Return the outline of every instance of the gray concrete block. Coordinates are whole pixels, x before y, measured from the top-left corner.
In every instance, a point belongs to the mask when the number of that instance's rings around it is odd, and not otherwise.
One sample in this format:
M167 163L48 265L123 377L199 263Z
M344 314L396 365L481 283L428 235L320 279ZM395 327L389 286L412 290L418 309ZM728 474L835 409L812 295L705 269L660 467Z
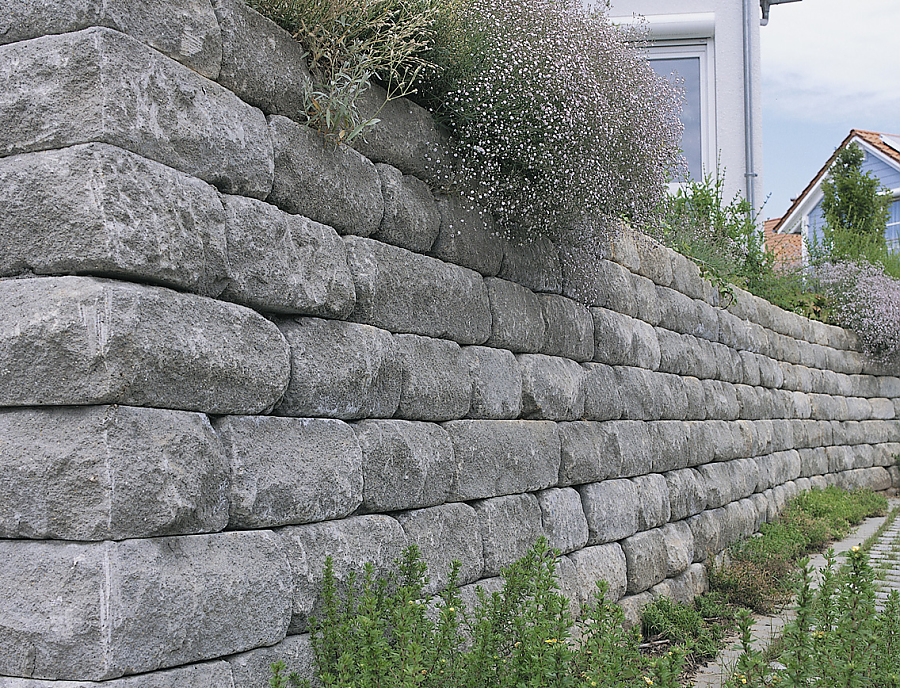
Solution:
M476 346L462 347L461 355L467 365L472 383L472 397L467 417L475 419L516 419L521 415L522 405L522 375L514 355L507 350Z
M464 503L451 503L397 514L397 518L407 537L409 544L418 546L422 560L427 566L428 583L425 587L425 594L434 594L447 587L452 561L460 562L458 584L467 584L479 580L484 574L484 556L481 532L476 510Z
M801 476L806 477L811 477L824 474L828 472L828 456L824 448L809 448L799 449L798 452L801 462Z
M562 274L562 287L561 294L589 307L605 307L607 303L607 290L606 285L600 278L598 266L603 259L602 250L593 242L584 242L570 243L566 242L559 246L559 255Z
M633 356L632 350L633 330L634 320L616 312L605 308L590 308L593 321L594 345L594 360L609 365L625 365L631 363Z
M600 421L605 420L617 420L621 417L623 404L618 389L615 369L604 364L596 363L586 363L581 366L585 369L586 373L583 379L584 395L584 417L588 420Z
M24 273L47 274L96 274L153 282L213 297L219 295L227 283L225 217L216 190L204 182L120 148L104 144L94 143L57 150L15 155L0 160L0 275L11 276Z
M385 418L393 416L399 404L402 374L399 347L390 333L372 326L312 318L297 318L278 321L278 326L290 346L291 380L276 413L280 415L306 417L332 417L346 420L366 418Z
M666 578L672 578L688 570L693 561L694 551L694 541L692 532L685 521L679 521L664 525L660 530L662 535L666 551Z
M403 175L401 171L390 165L380 163L375 166L380 178L382 195L384 200L384 214L379 229L372 235L374 239L419 253L425 253L430 250L438 234L440 223L440 215L430 189L422 180L410 175Z
M457 479L451 499L470 500L539 490L556 485L560 466L560 441L556 423L545 421L527 421L503 420L493 421L464 420L447 422L443 426L450 436L457 465Z
M737 420L740 416L740 408L734 385L716 380L701 380L704 390L705 399L707 407L707 418L729 420Z
M659 325L660 321L660 309L658 296L655 283L647 278L638 274L631 274L630 278L636 306L636 317L649 324L654 327Z
M491 314L487 290L480 275L470 270L366 238L346 237L348 264L356 286L356 305L349 320L372 325L397 333L407 333L454 340L462 344L482 344L489 337L491 330Z
M0 537L75 540L110 540L219 531L227 525L229 472L221 447L206 417L201 414L123 406L3 409L0 413L0 479L4 487L4 498L0 504Z
M647 430L649 434L653 453L652 469L655 474L684 468L703 462L698 454L698 447L692 436L693 424L681 421L658 421L647 423Z
M679 377L683 385L686 397L685 407L683 407L683 418L687 420L704 420L707 418L705 398L705 390L700 380L691 376Z
M655 377L653 372L638 367L619 366L615 368L616 382L623 405L622 418L630 420L659 420L662 414L656 388L654 384Z
M487 576L498 575L503 569L521 558L543 533L541 510L537 498L532 494L517 494L476 501L473 503L484 549L484 572Z
M0 406L118 403L128 405L173 408L219 414L261 413L272 407L282 396L289 371L286 343L272 323L251 310L199 296L178 293L168 289L82 277L65 277L0 281L0 310L5 316L0 325L0 360L6 361L6 384L0 391Z
M571 553L566 557L574 564L577 599L580 606L596 606L597 581L607 582L607 591L604 599L609 602L615 602L621 599L625 593L627 582L627 566L625 556L619 543L611 543L595 546L587 547Z
M672 262L669 254L671 250L647 235L641 234L636 237L636 247L640 262L638 273L650 279L657 285L668 286L672 283Z
M583 380L586 372L579 364L569 359L538 354L518 354L516 358L522 373L523 391L523 403L522 414L524 418L556 420L574 420L582 417L584 410L584 393Z
M233 680L233 688L254 688L265 685L272 677L271 665L277 661L283 662L289 671L297 672L300 677L312 681L316 672L315 656L310 634L288 636L280 642L272 646L257 649L231 656L227 660ZM208 683L205 686L218 684Z
M223 192L264 198L271 188L273 168L272 147L262 112L242 102L232 93L125 34L105 28L92 28L74 33L39 38L0 47L0 60L10 67L0 75L0 91L5 95L0 110L0 155L51 149L95 141L114 145L175 168L217 186Z
M498 277L517 283L535 292L559 294L562 288L562 272L558 249L548 237L510 237L505 245L503 258Z
M580 496L577 491L568 487L563 488L552 488L538 492L536 496L541 510L543 531L551 547L558 550L564 554L583 548L586 544L588 539L588 528L582 505Z
M694 539L694 562L702 562L722 551L727 545L725 538L724 527L726 516L725 508L708 509L686 520Z
M299 524L346 517L355 511L363 499L363 459L359 444L351 427L339 420L243 416L227 416L216 420L215 427L221 439L230 464L229 527L237 530Z
M673 288L662 287L658 286L657 291L659 310L659 326L671 331L683 334L696 334L699 328L699 315L697 307L692 298Z
M0 541L0 615L4 620L5 651L0 659L0 673L9 676L25 676L38 679L101 680L219 657L274 643L284 638L289 616L290 575L287 561L271 531L255 531L80 544L57 542Z
M602 482L592 483L578 487L589 529L588 544L594 545L621 540L638 532L639 524L640 499L635 483L630 480L607 480Z
M624 266L609 260L599 260L596 265L597 278L602 285L606 295L605 307L611 310L633 318L640 318L640 312L638 303L632 282L632 273Z
M250 8L239 0L211 0L222 36L222 64L217 81L246 102L261 109L264 113L282 115L295 119L302 119L306 112L307 95L311 89L311 80L303 47L288 32Z
M402 379L400 401L395 416L409 420L442 421L464 418L468 412L472 393L472 385L467 362L463 359L459 345L454 342L415 335L396 335L395 339L402 364Z
M222 59L222 41L216 17L208 0L153 0L141 3L132 3L125 0L114 0L103 2L91 0L10 0L0 21L0 44L11 43L49 35L73 32L93 26L104 26L129 35L208 78L216 80Z
M896 376L885 375L877 377L878 387L878 392L876 396L881 397L895 399L900 397L900 377Z
M539 294L538 298L541 304L546 325L546 336L541 353L568 358L581 362L590 361L594 354L593 319L588 308L566 297L553 294Z
M624 460L618 424L587 421L558 423L561 452L559 485L575 485L600 481L620 476Z
M890 420L896 418L896 411L894 403L895 400L884 398L872 398L868 400L870 404L871 412L869 417L872 419L885 420Z
M361 580L365 563L371 563L376 576L385 576L396 569L394 564L408 544L408 538L397 520L383 515L364 515L334 521L287 527L279 530L280 549L289 562L292 579L292 591L288 596L291 601L291 614L288 632L294 634L309 631L310 616L321 617L323 606L322 585L326 556L332 557L335 581L341 594L346 591L351 574Z
M445 430L436 424L394 420L365 420L353 425L362 453L363 496L362 507L367 512L386 512L439 505L448 500L457 473L452 444Z
M328 141L317 131L279 115L271 115L268 121L274 153L274 180L267 201L290 213L303 215L315 221L331 226L341 235L350 234L366 237L377 231L382 221L384 206L379 175L373 163L348 146L336 146Z
M658 527L668 522L670 518L670 510L668 484L664 476L654 473L633 478L639 500L638 523L638 529L642 531Z
M696 471L701 478L706 481L706 496L707 508L715 508L724 506L739 499L749 496L755 491L759 480L759 469L755 461L751 459L738 459L733 461L713 463L697 467Z
M101 685L111 688L204 688L211 685L221 686L225 688L235 688L231 667L227 661L217 660L143 674L105 681ZM0 688L95 688L99 683L91 681L59 681L24 678L0 677Z
M225 212L229 282L220 297L265 312L307 315L342 319L348 317L356 302L356 294L344 244L333 229L299 215L290 215L265 202L237 196L222 196Z
M495 276L499 272L503 256L505 241L495 226L489 212L481 208L475 207L467 199L454 195L441 195L436 197L439 212L441 218L438 236L430 251L430 255L445 261L469 268L486 276Z
M759 515L757 508L751 499L742 499L729 504L724 508L726 513L723 529L724 542L725 546L729 546L752 535L755 531L756 525ZM793 488L790 497L797 492L792 483L788 483Z
M702 512L706 507L706 499L705 482L694 469L683 469L664 474L667 484L669 493L670 517L671 521L679 521Z
M640 532L625 539L620 543L625 556L627 569L627 580L626 593L631 594L643 592L666 578L666 570L668 565L666 544L661 529L655 529Z
M492 347L507 349L515 353L537 353L543 349L546 336L546 324L541 302L533 292L513 282L491 277L484 280L490 302L491 322L491 333L485 344Z

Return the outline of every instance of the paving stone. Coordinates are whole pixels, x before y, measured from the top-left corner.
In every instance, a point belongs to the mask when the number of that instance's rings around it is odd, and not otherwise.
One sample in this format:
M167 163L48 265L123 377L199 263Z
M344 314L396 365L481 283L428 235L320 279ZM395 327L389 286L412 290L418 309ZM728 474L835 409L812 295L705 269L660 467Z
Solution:
M621 540L630 536L637 532L639 525L640 500L635 483L629 480L607 480L605 481L583 485L578 487L589 529L588 544L594 545Z
M522 373L523 391L523 403L522 414L524 418L556 420L574 420L582 417L584 410L584 389L583 385L584 369L577 363L569 359L538 354L518 354L516 358Z
M577 491L568 487L563 488L552 488L535 493L541 509L543 530L550 547L558 550L564 554L583 548L586 544L588 539L588 528L582 505L580 496Z
M276 404L285 388L289 371L286 343L272 323L258 314L243 307L163 288L82 277L64 277L0 281L0 309L5 316L0 326L0 360L5 361L6 384L0 391L0 406L10 406L120 403L126 405L172 408L219 414L262 413Z
M430 189L424 182L412 175L405 175L395 167L380 163L375 166L380 178L382 195L384 199L384 213L380 227L373 235L374 239L419 253L426 253L431 249L437 237L440 225L440 215Z
M597 581L607 582L607 589L604 599L609 602L619 601L625 593L627 582L627 568L625 556L618 542L587 547L571 553L566 557L574 564L578 606L596 606Z
M497 278L488 278L484 280L490 302L491 320L491 333L486 342L487 346L509 350L515 353L536 353L543 350L547 327L541 302L533 292L515 283Z
M399 347L389 332L371 326L314 318L297 318L278 321L277 325L290 346L291 379L276 413L280 415L306 417L329 417L347 420L366 418L384 418L393 416L399 404L402 377Z
M488 211L472 206L467 200L455 195L441 195L436 197L441 218L438 236L430 251L431 255L442 260L475 270L485 276L495 276L500 271L505 242L498 232Z
M362 507L367 512L386 512L444 504L450 494L456 473L456 464L450 439L445 430L436 424L398 420L365 420L353 425L362 453L363 494Z
M222 449L206 417L202 414L124 406L70 407L5 409L0 412L0 481L4 486L4 498L0 504L0 538L44 538L68 540L111 540L219 531L227 524L229 471Z
M0 59L7 67L0 75L0 90L3 94L0 122L0 155L59 148L95 141L111 144L157 161L208 182L224 192L262 198L270 192L273 170L272 146L263 114L225 89L131 37L106 28L93 28L16 43L0 47Z
M537 498L531 494L517 494L476 501L473 503L484 548L484 575L498 575L505 568L525 555L543 533L540 508Z
M464 418L468 412L472 393L472 384L469 375L467 362L463 359L459 345L454 342L415 335L396 335L397 347L402 364L402 379L400 400L396 415L407 420L442 421Z

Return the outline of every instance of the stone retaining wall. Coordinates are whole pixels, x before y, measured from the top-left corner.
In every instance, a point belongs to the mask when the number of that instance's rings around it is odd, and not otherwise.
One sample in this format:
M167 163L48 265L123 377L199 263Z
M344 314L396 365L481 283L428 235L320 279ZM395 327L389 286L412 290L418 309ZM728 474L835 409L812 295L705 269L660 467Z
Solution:
M728 304L687 259L626 230L590 250L505 242L487 217L431 190L445 147L428 114L405 100L389 103L381 126L355 148L333 148L293 119L309 79L291 37L235 0L69 0L53 3L12 0L0 24L0 326L0 688L82 688L100 681L118 688L263 687L273 659L309 670L309 618L317 609L324 556L331 554L340 579L367 560L384 569L410 543L418 544L432 570L431 592L446 584L448 563L458 558L464 595L500 586L499 572L543 534L559 549L562 587L574 602L587 602L599 577L630 614L658 594L686 600L706 586L706 557L754 531L798 491L833 484L884 489L900 484L900 379L865 363L848 332L803 319L740 291Z

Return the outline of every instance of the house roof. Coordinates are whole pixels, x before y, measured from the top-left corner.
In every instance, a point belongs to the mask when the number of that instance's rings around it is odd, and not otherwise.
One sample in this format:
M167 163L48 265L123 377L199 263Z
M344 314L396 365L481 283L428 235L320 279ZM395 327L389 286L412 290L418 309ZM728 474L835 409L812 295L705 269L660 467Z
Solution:
M795 198L787 212L782 216L772 230L775 233L781 233L799 206L801 206L806 198L821 182L839 153L843 149L856 139L869 145L890 160L900 168L900 135L896 135L857 129L852 129L848 135L836 149L832 155L813 178L800 195Z
M802 237L798 234L775 234L774 229L780 223L782 218L766 220L764 227L765 244L768 251L774 255L776 267L783 267L799 265L802 261Z

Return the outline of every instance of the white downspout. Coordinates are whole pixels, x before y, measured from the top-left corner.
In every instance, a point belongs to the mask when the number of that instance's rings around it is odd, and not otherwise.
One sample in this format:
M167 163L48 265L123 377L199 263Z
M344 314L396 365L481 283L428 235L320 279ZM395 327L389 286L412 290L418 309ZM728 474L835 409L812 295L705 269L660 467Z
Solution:
M757 212L755 193L755 180L758 175L755 170L754 149L753 91L752 39L753 15L756 0L742 0L743 4L743 66L745 149L745 179L747 198L753 213Z

